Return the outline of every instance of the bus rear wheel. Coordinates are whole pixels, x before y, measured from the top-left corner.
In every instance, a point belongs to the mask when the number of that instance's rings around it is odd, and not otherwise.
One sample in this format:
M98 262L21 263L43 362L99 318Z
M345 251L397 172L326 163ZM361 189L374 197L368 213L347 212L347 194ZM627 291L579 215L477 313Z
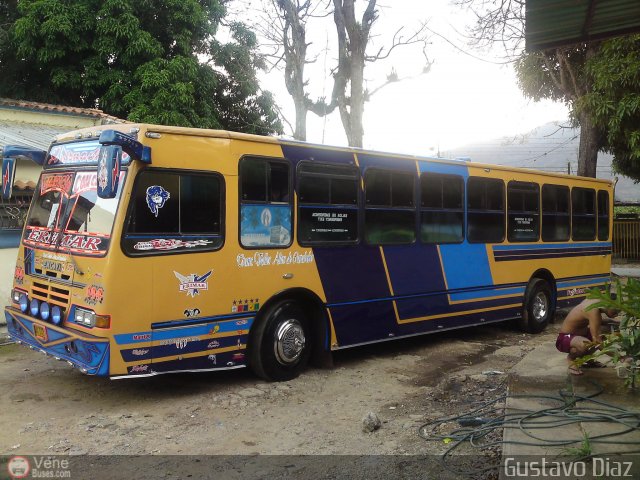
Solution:
M308 323L303 311L295 301L289 300L283 300L275 304L270 308L258 319L258 323L252 333L249 348L249 354L250 366L257 375L269 381L286 381L297 377L305 368L309 358L311 344Z
M535 278L530 281L525 293L525 301L520 324L521 329L529 333L538 333L544 330L551 319L555 314L555 304L550 285L544 280L539 278Z

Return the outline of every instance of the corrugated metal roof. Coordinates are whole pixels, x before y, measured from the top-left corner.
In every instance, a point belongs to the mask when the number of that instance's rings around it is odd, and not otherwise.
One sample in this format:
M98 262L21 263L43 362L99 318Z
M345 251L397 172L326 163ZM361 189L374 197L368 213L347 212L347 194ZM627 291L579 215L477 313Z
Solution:
M39 124L23 123L12 122L4 120L0 120L0 149L3 149L5 145L21 145L33 147L43 150L47 150L53 139L57 135L67 131L69 127L58 127Z
M116 117L109 115L98 109L84 108L75 107L28 101L0 98L0 108L4 107L40 111L48 113L55 113L89 117L102 119L104 123L126 123L126 121Z
M14 122L0 120L0 152L3 150L5 145L20 145L33 147L47 151L53 139L56 135L66 132L68 128L62 127L56 127L39 124L35 124ZM23 191L34 190L36 185L34 181L20 178L21 172L19 166L14 184L14 190Z
M593 40L640 31L640 0L526 0L526 14L525 31L526 47L529 51L540 50Z

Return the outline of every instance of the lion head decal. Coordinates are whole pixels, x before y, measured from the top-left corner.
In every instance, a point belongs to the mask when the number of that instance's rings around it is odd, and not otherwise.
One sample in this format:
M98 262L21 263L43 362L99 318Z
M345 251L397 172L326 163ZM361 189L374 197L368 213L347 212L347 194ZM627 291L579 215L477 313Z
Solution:
M146 193L146 198L147 204L151 212L156 217L158 217L159 209L163 207L168 199L170 198L170 193L161 186L154 185L147 188Z

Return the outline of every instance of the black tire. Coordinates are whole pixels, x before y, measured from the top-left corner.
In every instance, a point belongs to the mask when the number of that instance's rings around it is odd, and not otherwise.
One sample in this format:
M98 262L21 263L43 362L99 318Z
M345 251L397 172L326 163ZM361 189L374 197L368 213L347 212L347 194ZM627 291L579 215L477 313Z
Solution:
M286 381L297 377L303 371L307 364L311 349L310 327L303 311L295 301L289 300L284 300L276 303L261 315L251 332L249 348L249 364L255 374L269 381Z
M545 280L538 278L534 278L530 282L526 290L522 316L519 325L522 330L529 333L538 333L544 330L549 322L555 316L555 300L550 286Z

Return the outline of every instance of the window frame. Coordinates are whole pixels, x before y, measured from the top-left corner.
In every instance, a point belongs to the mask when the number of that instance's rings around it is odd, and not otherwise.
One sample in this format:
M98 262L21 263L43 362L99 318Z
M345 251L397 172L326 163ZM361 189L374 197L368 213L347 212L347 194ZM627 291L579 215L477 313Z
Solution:
M375 166L371 166L366 168L362 174L363 192L362 194L363 198L362 206L364 213L362 220L363 224L362 235L365 244L372 246L401 245L414 245L418 240L418 235L417 231L418 219L417 196L416 182L417 176L413 171L409 170L387 168ZM368 240L367 233L367 211L413 211L413 238L411 241L403 242L372 243ZM390 199L390 205L377 205L367 206L367 174L373 171L389 173ZM393 206L393 174L409 176L412 178L412 199L413 207L397 207Z
M294 169L291 162L286 157L273 157L261 155L247 154L241 156L238 162L238 192L237 190L238 219L237 237L238 245L244 250L267 250L287 249L293 246L296 227L296 223L293 193L294 193ZM288 205L291 219L291 226L290 239L288 245L277 245L271 246L267 245L261 246L247 246L242 243L242 204L253 205ZM242 199L242 163L248 160L259 160L286 165L288 169L288 202L250 201L246 201Z
M597 216L597 197L595 188L583 187L571 187L571 240L580 242L581 241L596 241L598 233ZM585 218L589 217L593 217L594 232L593 237L587 238L575 238L574 233L574 224L575 226L574 217L574 191L578 190L590 191L593 192L593 214L579 214L579 216Z
M5 248L15 248L20 246L26 221L29 216L32 201L35 195L35 189L27 188L21 190L14 186L11 198L2 201L2 206L3 210L0 214L0 249Z
M466 237L466 195L465 180L462 175L446 173L428 172L422 172L418 178L419 192L419 200L418 229L419 233L418 237L421 243L428 245L460 244L464 242ZM454 213L460 213L462 217L461 228L462 226L462 233L459 241L441 242L432 242L424 240L422 236L423 214L426 212ZM422 185L422 177L426 178L457 179L461 187L461 205L459 209L446 208L442 207L441 208L427 207L423 206Z
M297 215L295 224L295 228L298 242L301 246L315 247L319 246L326 247L352 245L358 245L362 238L363 228L362 223L363 219L362 208L362 191L361 184L362 178L359 168L352 164L324 162L317 162L310 160L301 160L296 166L295 189L297 197ZM310 165L316 167L326 167L352 170L356 185L356 203L353 205L349 204L319 203L303 203L300 199L300 179L306 175L318 177L336 178L338 176L330 174L301 172L304 167ZM354 240L335 241L309 241L305 239L300 235L301 221L302 216L301 211L302 208L310 208L302 205L316 206L322 208L345 208L352 207L356 214L356 237ZM331 197L331 181L329 184L329 194ZM352 178L351 175L344 175L344 178Z
M567 185L556 183L544 183L541 188L541 219L540 240L546 243L563 242L567 242L571 240L572 228L572 218L571 195L571 188ZM557 210L546 215L552 215L555 217L566 217L568 221L567 237L550 239L545 239L544 232L545 221L544 220L545 214L544 205L544 195L545 187L549 187L561 189L567 192L567 205L568 209L566 213L559 214Z
M122 232L120 238L120 247L125 256L132 258L155 256L190 254L204 253L221 250L224 246L226 241L226 187L225 176L219 172L204 170L149 167L139 170L135 177L129 198L129 202L127 206ZM135 206L135 196L140 181L140 177L147 172L181 176L182 175L197 175L214 177L219 179L220 191L220 235L196 233L197 234L183 234L179 233L174 235L158 234L127 234L132 217L132 213ZM162 236L167 238L178 239L182 237L201 237L202 239L213 238L220 238L220 243L211 246L195 249L190 248L169 250L153 250L131 251L125 244L128 235L135 235L143 237L147 237L151 240Z
M539 183L530 181L515 180L511 180L506 183L506 223L507 239L509 243L534 243L539 241L541 237L541 187ZM515 185L524 186L534 186L536 190L537 206L537 211L523 210L515 210L514 214L530 215L537 219L537 223L535 226L537 229L537 234L535 240L534 238L521 240L512 238L510 227L510 216L512 211L509 207L509 198L510 186Z
M466 181L465 196L466 202L465 206L466 218L466 238L468 243L473 244L483 244L487 245L492 244L504 243L507 236L507 207L506 184L502 178L477 176L469 176ZM502 183L502 223L503 227L501 240L497 241L489 241L491 242L473 240L470 238L469 217L470 213L492 212L497 214L499 210L479 209L471 209L469 203L470 199L469 192L469 183L472 181L498 181Z
M608 241L611 234L611 208L610 194L608 190L598 189L596 192L596 207L597 211L596 214L597 222L596 229L597 233L596 237L597 241ZM604 216L600 214L600 199L601 193L606 195L607 214ZM601 238L600 231L601 233L601 218L607 218L606 230L607 228L607 234L605 238Z

